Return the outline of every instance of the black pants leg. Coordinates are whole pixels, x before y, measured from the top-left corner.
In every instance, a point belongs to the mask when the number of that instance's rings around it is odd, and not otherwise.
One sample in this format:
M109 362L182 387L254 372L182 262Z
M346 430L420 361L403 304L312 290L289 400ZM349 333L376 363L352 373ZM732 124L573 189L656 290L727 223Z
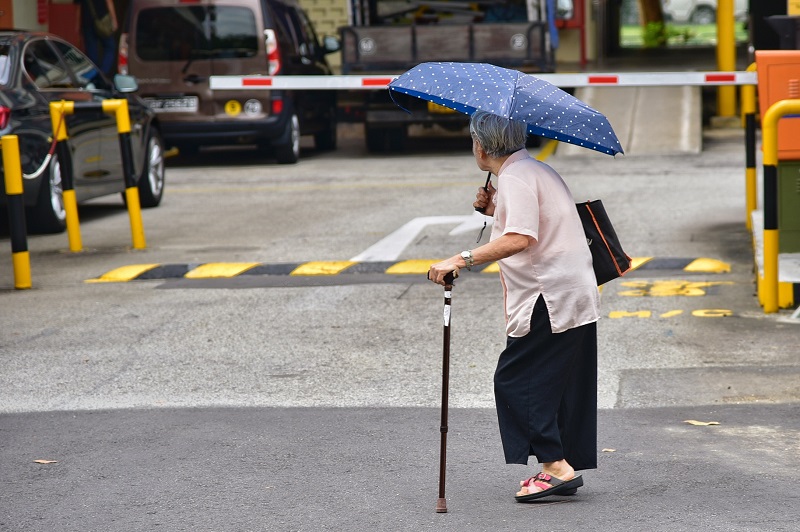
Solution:
M533 309L531 332L523 338L509 338L506 349L501 353L495 375L495 396L501 437L507 463L527 464L528 457L534 455L540 463L566 459L576 470L596 468L596 383L597 367L596 344L596 324L590 324L556 334L551 332L547 308L541 296Z

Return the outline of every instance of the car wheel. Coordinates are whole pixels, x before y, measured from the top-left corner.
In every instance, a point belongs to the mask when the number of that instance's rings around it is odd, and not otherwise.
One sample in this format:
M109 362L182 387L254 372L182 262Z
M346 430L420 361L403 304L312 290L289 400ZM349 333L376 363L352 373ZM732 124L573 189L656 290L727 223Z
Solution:
M300 152L300 130L298 117L293 113L287 125L287 131L284 136L286 140L281 143L275 145L275 153L278 164L293 164L298 161Z
M706 6L698 6L694 11L691 17L691 21L696 24L710 24L715 23L716 19L716 13L714 9L710 7Z
M331 110L331 114L325 129L314 136L315 142L315 146L318 151L328 151L335 150L337 146L337 122L335 114L335 110Z
M138 186L141 206L145 208L155 207L159 205L163 195L164 184L165 180L165 170L163 142L157 130L152 128L147 140L146 151L146 157L144 167L138 181Z
M61 166L57 156L53 155L46 173L46 178L41 181L36 205L26 211L26 222L31 233L62 233L66 228L66 213L64 205L62 177Z

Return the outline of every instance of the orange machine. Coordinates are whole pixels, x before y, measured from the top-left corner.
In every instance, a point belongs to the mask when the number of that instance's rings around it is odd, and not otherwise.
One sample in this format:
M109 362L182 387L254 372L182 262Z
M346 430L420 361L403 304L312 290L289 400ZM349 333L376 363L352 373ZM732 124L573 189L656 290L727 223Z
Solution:
M787 99L800 99L800 50L760 50L755 52L758 77L758 94L760 113L762 118L770 106L779 101ZM800 160L800 118L787 117L779 121L778 128L778 160Z

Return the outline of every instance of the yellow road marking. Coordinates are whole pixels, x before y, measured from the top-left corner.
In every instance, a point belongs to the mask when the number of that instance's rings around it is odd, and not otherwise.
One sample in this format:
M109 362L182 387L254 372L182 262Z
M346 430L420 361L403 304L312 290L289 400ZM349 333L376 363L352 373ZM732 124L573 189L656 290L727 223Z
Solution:
M499 265L496 261L485 268L483 269L481 273L499 273L500 270Z
M633 289L618 292L619 296L638 297L697 296L703 296L707 294L706 289L714 286L727 285L731 285L735 283L729 281L723 282L691 282L680 280L669 280L652 282L646 281L632 281L622 282L621 286Z
M261 264L259 263L211 263L203 264L188 272L184 277L190 279L219 278L226 278L233 277Z
M310 276L331 275L335 275L356 263L355 262L349 261L313 261L301 265L291 272L290 275L295 276Z
M733 312L729 310L725 309L700 309L692 312L692 315L696 317L725 317L732 316Z
M129 265L114 269L104 274L98 278L85 280L86 283L98 283L121 282L126 282L136 278L143 273L161 265L159 264L140 264L136 265Z
M682 314L684 310L673 310L664 313L659 316L662 318L669 318L677 316Z
M440 261L443 259L425 259L423 260L408 260L399 262L388 268L385 272L387 274L426 274L429 270L431 265Z
M632 270L638 269L641 266L646 263L651 261L654 257L636 257L631 259L631 266Z
M629 317L646 318L650 318L652 314L651 311L644 310L646 311L635 311L631 312L623 311L613 311L609 313L609 318L614 319Z
M715 259L705 258L697 258L684 268L684 271L693 272L727 273L731 271L730 264Z

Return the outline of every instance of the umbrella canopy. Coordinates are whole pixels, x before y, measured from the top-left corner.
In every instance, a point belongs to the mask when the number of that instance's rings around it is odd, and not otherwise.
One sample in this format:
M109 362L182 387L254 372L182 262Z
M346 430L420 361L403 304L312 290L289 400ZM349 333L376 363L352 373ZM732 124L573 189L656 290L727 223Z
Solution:
M469 115L480 109L509 119L527 123L528 133L573 144L612 155L624 153L617 137L605 116L551 83L529 74L484 63L433 62L421 64L407 71L389 84L389 89L436 103Z

